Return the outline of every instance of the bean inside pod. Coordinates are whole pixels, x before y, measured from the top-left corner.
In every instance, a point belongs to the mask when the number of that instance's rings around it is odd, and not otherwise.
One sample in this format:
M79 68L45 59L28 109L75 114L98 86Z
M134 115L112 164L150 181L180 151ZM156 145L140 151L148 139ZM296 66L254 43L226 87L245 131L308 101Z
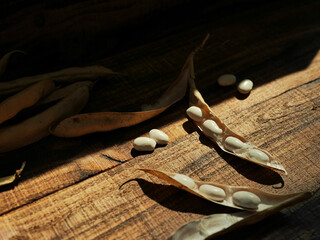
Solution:
M271 207L274 205L282 203L295 196L295 194L279 195L266 192L254 188L243 186L234 186L216 183L214 182L205 182L196 180L186 175L178 173L174 173L152 169L139 169L145 172L156 176L164 180L170 184L176 187L187 191L195 195L215 203L229 207L239 209L250 211L257 211L259 212Z

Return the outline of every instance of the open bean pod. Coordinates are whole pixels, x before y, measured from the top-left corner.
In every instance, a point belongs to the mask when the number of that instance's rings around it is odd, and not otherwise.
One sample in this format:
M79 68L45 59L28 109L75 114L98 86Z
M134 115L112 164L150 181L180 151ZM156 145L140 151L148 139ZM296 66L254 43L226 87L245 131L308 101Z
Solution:
M244 210L257 212L261 212L276 205L280 204L287 201L300 195L302 193L297 193L282 195L274 194L265 192L258 189L253 188L244 186L233 186L210 182L196 181L185 175L176 173L167 172L151 169L139 169L145 172L156 176L161 179L178 188L189 192L190 193L215 203L229 207Z
M309 192L302 192L296 194L290 198L285 201L280 202L262 211L258 212L251 212L245 211L233 213L215 214L210 215L200 219L188 223L184 225L175 231L168 239L171 240L202 240L215 237L231 231L239 227L247 225L253 224L264 219L269 216L287 207L292 206L298 203L308 199L313 195Z
M201 94L197 89L194 80L195 79L193 59L193 54L190 57L190 72L191 76L189 79L190 92L189 101L190 106L187 110L187 114L195 123L198 127L207 137L218 145L223 151L252 162L273 170L277 170L286 174L287 173L283 166L271 156L271 154L266 151L259 148L245 139L245 138L237 134L227 127L212 111L203 98Z

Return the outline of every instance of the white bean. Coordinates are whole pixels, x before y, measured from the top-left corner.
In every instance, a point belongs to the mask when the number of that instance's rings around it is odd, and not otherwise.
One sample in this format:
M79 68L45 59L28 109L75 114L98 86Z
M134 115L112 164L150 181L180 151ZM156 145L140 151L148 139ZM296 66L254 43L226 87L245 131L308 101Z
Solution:
M251 80L247 79L244 79L246 80L242 80L239 84L238 87L238 91L243 94L247 94L248 93L252 90L253 86L253 82Z
M218 126L216 122L210 119L205 121L204 121L202 125L203 132L207 135L210 136L214 136L214 134L215 134L219 135L223 133L222 129Z
M134 140L133 145L134 149L138 151L152 151L154 150L156 145L156 141L153 139L146 137L139 137Z
M235 192L232 197L233 197L233 203L241 207L253 209L257 208L257 207L261 202L260 198L256 195L250 192L246 191L237 191L239 192Z
M193 106L189 107L186 111L187 115L193 120L196 121L202 121L204 117L204 115L202 111L199 107Z
M236 83L236 79L235 75L231 74L224 74L219 77L217 81L220 86L230 86Z
M169 142L169 138L167 134L166 134L162 131L157 129L153 129L151 130L150 130L149 134L150 138L154 139L156 142L156 143L161 145L166 144Z
M260 161L265 162L269 161L269 159L268 155L261 151L257 149L250 149L248 153L250 157L254 158L255 159Z
M195 184L194 180L187 176L182 174L176 174L173 176L173 180L174 179L183 185L191 189L196 189L197 187L196 182Z
M225 199L226 195L225 191L222 189L221 188L206 184L202 185L201 185L199 189L199 192L205 194L209 199L217 201L223 201Z
M228 150L233 151L235 149L240 149L245 147L246 145L247 144L243 142L237 138L230 136L225 139L225 146Z

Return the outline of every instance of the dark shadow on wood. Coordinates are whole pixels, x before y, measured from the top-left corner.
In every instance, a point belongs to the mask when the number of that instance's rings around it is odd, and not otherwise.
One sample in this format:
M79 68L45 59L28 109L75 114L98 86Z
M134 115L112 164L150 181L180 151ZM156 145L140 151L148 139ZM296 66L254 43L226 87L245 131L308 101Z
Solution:
M253 163L240 158L234 156L225 152L218 146L202 134L199 129L199 141L203 144L211 148L215 149L219 156L222 158L232 167L240 174L248 179L264 185L270 185L281 184L276 188L281 188L284 186L284 182L281 176L276 172L272 170Z
M175 11L170 12L171 19L166 17L150 20L149 27L155 22L156 26L148 37L143 34L143 23L141 32L136 34L134 44L126 37L102 53L98 51L103 41L110 35L102 34L101 42L92 48L86 49L81 53L79 58L74 59L71 50L64 48L57 52L47 53L44 49L52 50L51 46L56 40L50 43L26 43L26 48L20 50L34 50L24 57L13 69L12 73L7 73L6 79L11 79L32 74L56 70L64 67L97 63L125 73L134 72L131 68L137 60L145 61L138 67L152 69L141 76L134 76L130 74L118 81L109 81L101 82L95 86L97 93L91 100L105 99L105 107L111 106L121 110L140 106L142 97L128 107L123 98L132 99L139 95L143 96L144 101L152 102L157 96L148 94L154 87L153 82L161 82L157 93L161 93L178 75L187 55L200 42L207 32L213 33L205 49L195 60L196 84L206 101L211 107L229 98L235 98L235 87L225 88L219 87L216 82L217 77L226 72L232 72L240 78L249 78L253 80L255 88L280 77L306 69L320 48L320 30L313 24L319 21L318 2L266 1L262 3L257 1L228 1L226 5L219 1L205 1L200 4L193 3L190 8L181 13L185 17L179 18ZM185 117L185 111L187 104L185 99L170 108L159 116L130 128L125 128L106 133L97 133L75 139L68 139L62 140L51 136L27 147L18 150L13 153L1 154L0 160L10 167L22 159L27 160L27 166L23 174L22 181L39 175L47 171L72 161L76 157L81 157L83 148L96 151L130 140L150 130ZM213 145L218 154L239 173L251 180L268 185L283 183L282 177L274 172L224 153L217 146ZM158 57L162 58L169 63L173 57L171 68L163 72L157 72L154 66L147 65L147 60ZM15 42L4 47L2 51L8 52L12 48L24 45ZM299 21L295 21L295 13L301 9L309 9L301 14ZM188 122L183 125L187 132L192 132L194 128ZM66 36L66 45L70 44L77 36ZM144 86L144 92L138 94L135 92L139 84ZM101 35L96 34L87 42L88 46ZM185 56L174 56L181 48L185 50ZM141 51L123 51L144 45ZM176 24L172 26L172 19L177 20ZM129 34L125 31L117 37ZM207 140L201 141L211 147ZM65 142L57 147L59 141ZM264 14L257 18L259 12ZM121 54L112 57L116 52ZM67 53L59 55L63 50ZM195 13L192 18L189 13ZM289 3L291 8L286 8Z

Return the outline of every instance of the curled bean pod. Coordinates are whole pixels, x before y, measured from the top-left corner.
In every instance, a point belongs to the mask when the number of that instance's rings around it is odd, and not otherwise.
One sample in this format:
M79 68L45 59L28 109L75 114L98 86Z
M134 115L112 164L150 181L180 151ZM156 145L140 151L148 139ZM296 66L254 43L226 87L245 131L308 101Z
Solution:
M10 58L13 54L18 53L27 54L23 51L19 50L14 50L4 55L0 60L0 77L2 76L6 69L7 65L8 62Z
M194 81L195 77L193 66L193 55L190 56L191 76L189 79L190 92L189 99L189 103L190 107L186 111L188 116L192 119L198 127L207 137L218 145L223 151L270 169L282 172L282 173L287 174L285 168L266 151L261 149L249 142L243 137L237 134L227 127L213 112L207 104L200 93L197 89Z
M261 212L271 207L281 203L289 200L299 195L297 193L281 195L265 192L258 189L253 188L244 186L234 186L210 182L197 181L185 175L181 174L168 172L152 169L146 169L142 168L141 170L145 172L156 176L161 179L178 188L182 189L202 198L218 204L233 208L245 210L253 212Z
M18 124L5 127L0 129L0 153L6 152L20 148L35 142L49 135L50 134L49 130L50 126L63 119L67 117L75 114L81 111L86 104L88 100L89 96L89 87L81 87L69 96L63 99L53 106L38 114L30 118L25 120Z

